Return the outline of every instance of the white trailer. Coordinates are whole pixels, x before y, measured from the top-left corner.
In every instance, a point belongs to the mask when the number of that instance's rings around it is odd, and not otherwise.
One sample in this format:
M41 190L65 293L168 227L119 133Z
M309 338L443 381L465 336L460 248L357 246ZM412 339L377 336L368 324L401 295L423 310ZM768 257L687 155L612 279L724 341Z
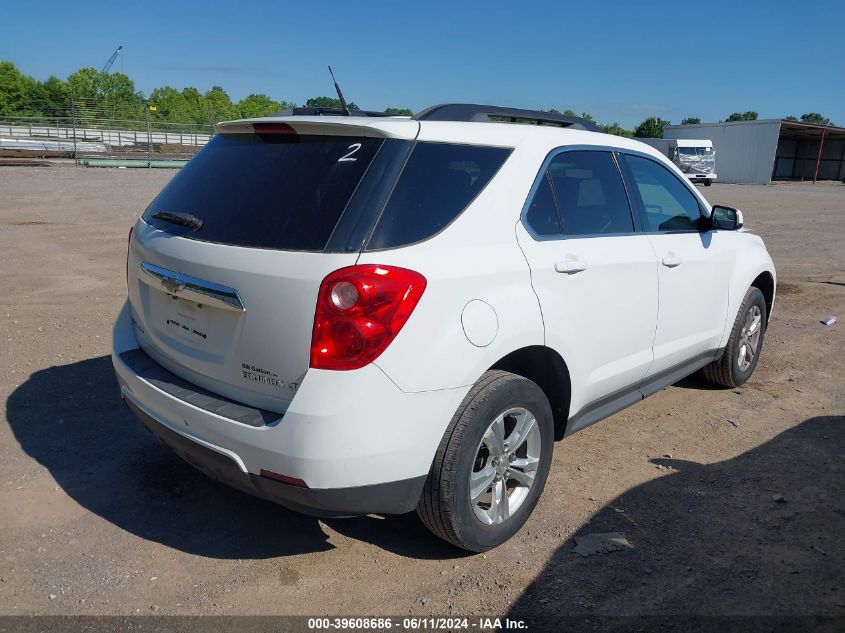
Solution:
M690 180L695 183L700 182L707 186L717 179L715 168L715 152L711 140L679 139L636 138L636 139L657 149L673 161Z

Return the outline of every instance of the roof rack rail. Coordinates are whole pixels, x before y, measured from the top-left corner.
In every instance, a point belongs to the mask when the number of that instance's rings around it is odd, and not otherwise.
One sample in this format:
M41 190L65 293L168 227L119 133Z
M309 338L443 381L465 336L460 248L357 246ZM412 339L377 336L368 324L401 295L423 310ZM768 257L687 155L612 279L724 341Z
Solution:
M347 116L347 114L342 108L326 107L295 107L288 108L270 116ZM382 112L359 110L350 110L348 116L375 117L387 117L392 115Z
M430 107L414 115L414 120L451 121L469 121L530 123L538 125L547 125L598 132L602 131L596 124L581 117L531 110L479 104L456 104L441 104Z

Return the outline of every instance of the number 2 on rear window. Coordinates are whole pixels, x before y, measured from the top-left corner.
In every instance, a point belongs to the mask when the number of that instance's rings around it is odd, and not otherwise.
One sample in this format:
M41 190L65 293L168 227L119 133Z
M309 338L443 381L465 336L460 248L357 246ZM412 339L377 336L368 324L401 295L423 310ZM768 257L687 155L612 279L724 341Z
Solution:
M361 149L362 145L361 143L353 143L346 149L350 150L343 157L339 158L337 162L342 162L357 161L357 158L352 157L357 151Z

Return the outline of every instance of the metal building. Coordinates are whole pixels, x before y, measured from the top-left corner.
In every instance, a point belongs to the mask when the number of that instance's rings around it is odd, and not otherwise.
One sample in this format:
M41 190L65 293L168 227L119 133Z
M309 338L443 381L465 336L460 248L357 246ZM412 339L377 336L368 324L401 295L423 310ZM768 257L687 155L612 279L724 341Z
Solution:
M719 182L768 184L773 180L845 180L845 128L816 125L781 119L665 126L664 139L710 139L714 147L716 159L716 171Z

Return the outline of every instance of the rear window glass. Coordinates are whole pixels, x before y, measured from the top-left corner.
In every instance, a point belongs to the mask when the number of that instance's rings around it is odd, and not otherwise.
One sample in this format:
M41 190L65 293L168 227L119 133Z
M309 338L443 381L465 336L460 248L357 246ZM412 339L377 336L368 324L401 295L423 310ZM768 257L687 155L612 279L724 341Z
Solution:
M385 249L414 243L430 238L452 222L486 186L510 154L510 149L439 143L419 142L414 148L367 244L367 250Z
M175 176L144 213L144 220L158 228L190 238L238 246L290 250L322 251L333 230L363 175L382 143L382 139L344 136L321 136L286 134L227 134L217 136ZM198 230L177 225L152 216L168 213L194 217L203 223Z

